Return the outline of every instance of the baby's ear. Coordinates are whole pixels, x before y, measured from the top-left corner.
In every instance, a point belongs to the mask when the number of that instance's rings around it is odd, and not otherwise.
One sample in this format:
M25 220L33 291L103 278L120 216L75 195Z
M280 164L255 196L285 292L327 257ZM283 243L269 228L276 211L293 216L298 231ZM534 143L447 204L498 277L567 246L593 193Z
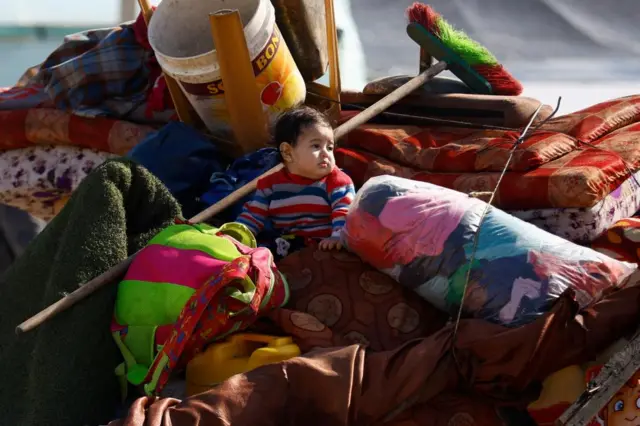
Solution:
M289 163L293 161L293 154L292 156L293 147L290 143L286 142L282 142L279 146L279 150L282 157L285 162Z

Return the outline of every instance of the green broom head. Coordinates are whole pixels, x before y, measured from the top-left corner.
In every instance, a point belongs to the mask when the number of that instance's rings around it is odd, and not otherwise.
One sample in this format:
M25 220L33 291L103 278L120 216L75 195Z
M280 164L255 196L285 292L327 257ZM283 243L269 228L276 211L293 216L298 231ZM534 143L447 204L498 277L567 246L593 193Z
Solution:
M416 2L406 10L410 22L419 24L436 37L446 46L454 52L472 68L488 81L491 86L494 94L501 95L520 95L523 89L519 81L512 76L498 61L496 57L485 47L471 38L464 32L456 29L439 14L428 5Z

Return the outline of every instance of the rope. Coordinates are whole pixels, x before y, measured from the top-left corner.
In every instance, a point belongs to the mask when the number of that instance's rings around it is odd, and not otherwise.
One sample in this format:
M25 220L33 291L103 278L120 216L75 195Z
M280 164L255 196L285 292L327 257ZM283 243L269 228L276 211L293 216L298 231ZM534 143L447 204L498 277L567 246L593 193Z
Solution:
M453 342L453 353L455 359L455 343L462 313L468 285L470 281L472 267L478 247L481 228L498 191L503 178L504 178L517 148L524 140L529 132L529 130L543 106L541 102L533 114L530 120L512 146L509 155L488 201L478 223L478 227L474 235L473 245L467 271L459 308L457 314L452 338ZM559 110L562 98L559 96L556 107L552 113L544 120L535 127L532 132L536 131L554 117Z
M478 247L481 228L498 191L501 183L507 172L516 150L529 133L534 133L549 121L556 116L561 104L562 97L559 97L554 112L529 131L532 125L544 105L541 103L532 115L529 121L511 147L508 157L479 221L477 230L474 234L473 245L460 302L455 321L452 337L452 355L457 368L460 372L460 364L456 354L456 348L455 344L462 315L466 293L471 277L472 266ZM484 125L468 122L425 117L408 114L394 113L385 111L381 114L393 117L413 119L431 123L491 130L519 131L519 129L489 125ZM418 402L422 392L417 392L414 396L403 401L382 419L382 423L387 423ZM639 189L640 183L636 177L631 166L620 154L578 139L578 143L615 155L622 161L627 171ZM352 108L362 110L366 108L358 105L343 103L321 95L309 92L309 94L330 102ZM486 146L479 151L481 152L493 146Z
M456 366L460 371L460 365L457 357L455 344L458 332L468 285L470 281L472 268L479 242L480 230L489 211L518 146L522 144L535 120L544 105L541 103L534 112L518 138L513 143L508 157L479 221L477 229L474 235L473 245L460 302L455 321L452 337L452 354ZM499 126L485 125L468 122L427 117L385 111L380 114L399 118L412 119L437 124L493 130L517 131L518 129ZM382 419L382 423L387 423L406 410L410 408L419 401L420 395L424 392L418 392L414 396L403 401ZM577 140L578 143L596 149L613 154L621 160L629 174L639 189L640 184L628 162L617 153L587 142ZM309 94L327 101L351 108L362 110L367 109L359 105L343 103L315 93L309 92ZM559 97L554 111L530 132L535 132L555 116L560 108L562 97ZM223 143L231 143L227 139L209 133L206 135ZM492 147L491 144L479 150L481 152Z
M452 353L456 366L460 371L460 365L456 356L455 343L464 304L467 289L471 274L471 266L474 260L478 245L480 232L483 223L498 190L501 182L507 171L516 149L524 140L532 125L544 105L541 103L532 115L528 123L525 127L516 141L514 141L510 154L505 164L489 200L487 203L479 222L478 227L474 235L473 246L461 299L452 336ZM386 423L392 420L398 415L411 407L418 402L423 391L427 384L425 383L422 390L414 395L414 396L403 401L383 418L382 422ZM536 126L533 130L534 132L556 115L560 107L562 97L559 96L556 107L552 114Z

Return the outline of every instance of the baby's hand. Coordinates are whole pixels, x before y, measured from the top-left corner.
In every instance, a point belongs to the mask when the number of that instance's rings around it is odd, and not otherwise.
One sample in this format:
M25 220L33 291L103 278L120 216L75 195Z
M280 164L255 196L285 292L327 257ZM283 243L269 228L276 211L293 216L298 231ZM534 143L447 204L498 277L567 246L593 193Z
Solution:
M327 251L334 250L341 250L342 248L342 244L339 238L333 237L329 237L331 238L322 239L324 240L320 241L319 246L320 250Z

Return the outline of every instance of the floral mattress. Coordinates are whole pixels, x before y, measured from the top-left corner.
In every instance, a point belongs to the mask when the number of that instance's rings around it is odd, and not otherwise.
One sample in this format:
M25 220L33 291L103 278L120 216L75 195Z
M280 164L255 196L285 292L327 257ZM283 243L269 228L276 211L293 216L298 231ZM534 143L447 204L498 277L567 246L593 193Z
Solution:
M0 202L24 210L41 219L49 220L55 216L64 203L86 175L108 158L118 155L123 155L136 145L148 134L153 131L152 127L100 117L94 118L83 117L60 110L44 108L33 108L20 110L0 111L0 195Z
M86 176L96 167L114 155L90 149L65 146L38 146L33 147L0 152L0 203L19 208L47 221L52 219L59 211L63 204Z
M610 228L615 222L633 215L640 210L640 172L636 172L633 176L628 179L620 186L592 207L572 208L557 208L508 211L513 215L537 226L549 232L574 242L584 244L591 242Z

